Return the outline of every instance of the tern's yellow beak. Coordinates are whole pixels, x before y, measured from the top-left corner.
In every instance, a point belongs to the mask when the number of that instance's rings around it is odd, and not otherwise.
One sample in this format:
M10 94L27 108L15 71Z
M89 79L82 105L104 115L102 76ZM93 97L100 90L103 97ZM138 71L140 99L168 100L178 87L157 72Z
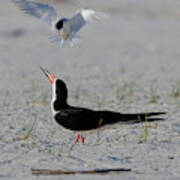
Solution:
M61 34L61 33L58 29L57 34L58 40L60 38Z

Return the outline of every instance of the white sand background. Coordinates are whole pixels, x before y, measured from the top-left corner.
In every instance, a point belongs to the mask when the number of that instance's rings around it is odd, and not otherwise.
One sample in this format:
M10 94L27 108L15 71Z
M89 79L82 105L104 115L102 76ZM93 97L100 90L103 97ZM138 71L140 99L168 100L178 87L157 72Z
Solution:
M99 179L108 180L169 179L178 180L180 177L180 97L173 97L178 94L180 83L180 0L153 0L149 1L139 0L113 0L109 1L101 0L85 0L71 1L56 4L55 1L43 1L55 6L61 16L71 16L78 8L87 7L107 13L110 17L87 26L80 32L81 40L74 48L60 49L49 42L48 37L50 31L45 24L19 10L10 0L1 0L0 5L0 125L0 179L39 179L93 180ZM148 133L147 142L138 143L145 131L144 124L128 125L117 124L111 128L100 132L100 138L98 142L96 132L87 134L85 145L79 144L70 149L75 139L75 133L69 131L52 122L50 107L50 84L39 69L40 65L48 69L66 82L69 90L69 103L96 109L108 109L128 113L154 111L167 111L166 122L151 123ZM96 168L131 168L133 172L121 173L113 173L106 175L92 175L40 176L31 176L30 168L44 168L70 170L90 170ZM13 141L14 138L23 137L35 120L35 124L29 139L22 141ZM153 98L157 103L151 103Z

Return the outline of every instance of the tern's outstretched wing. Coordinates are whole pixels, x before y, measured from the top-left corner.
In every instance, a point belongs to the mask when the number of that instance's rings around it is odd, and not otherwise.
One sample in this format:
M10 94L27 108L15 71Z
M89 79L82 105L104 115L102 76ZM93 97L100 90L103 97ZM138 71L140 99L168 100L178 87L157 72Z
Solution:
M54 8L46 4L39 3L30 1L22 0L11 0L14 2L24 11L25 11L25 13L29 14L37 18L41 19L50 25L52 25L56 20L57 22L58 16Z
M80 10L72 17L68 20L71 28L72 32L76 33L77 32L88 22L94 19L99 19L104 16L104 14L100 12L95 12L94 10L90 9L82 9Z

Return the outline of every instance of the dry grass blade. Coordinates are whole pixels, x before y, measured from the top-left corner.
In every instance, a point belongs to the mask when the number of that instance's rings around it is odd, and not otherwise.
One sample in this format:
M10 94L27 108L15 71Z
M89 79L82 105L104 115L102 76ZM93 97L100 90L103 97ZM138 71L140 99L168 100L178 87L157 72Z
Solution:
M100 139L100 128L103 122L103 118L100 118L98 125L97 132L97 138L99 142Z
M145 119L145 124L144 129L145 127L144 132L144 134L140 136L138 143L139 144L144 143L142 142L146 143L147 142L148 132L148 128L152 127L150 126L152 125L148 124L148 118L146 114ZM142 122L141 118L142 117L138 116L138 120L141 122Z
M17 137L12 140L14 141L18 141L27 140L30 136L33 130L34 126L36 122L36 119L34 119L33 124L32 124L30 128L29 126L27 133L22 137Z
M120 168L117 168L113 169L96 169L92 170L78 171L68 171L58 170L42 169L31 169L32 174L35 175L65 175L80 174L106 174L112 172L129 172L132 170L130 169Z

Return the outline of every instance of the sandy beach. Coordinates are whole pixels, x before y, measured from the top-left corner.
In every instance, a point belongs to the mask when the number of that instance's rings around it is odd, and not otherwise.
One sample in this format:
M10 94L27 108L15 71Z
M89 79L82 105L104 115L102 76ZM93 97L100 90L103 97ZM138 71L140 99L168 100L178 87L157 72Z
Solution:
M51 5L55 6L60 15L69 17L79 8L86 7L101 11L109 15L105 19L88 25L79 33L81 40L73 48L61 48L56 46L49 41L48 37L51 32L44 23L24 13L9 0L1 1L0 10L0 95L1 100L0 107L0 120L1 124L0 139L0 179L4 180L8 179L29 180L41 179L92 180L115 180L119 179L128 180L148 180L152 179L165 180L180 180L180 52L179 48L180 40L180 2L176 0L152 0L147 2L143 0L114 0L110 1L98 0L87 1L82 0L65 2L45 1ZM96 132L86 133L86 141L84 145L80 144L73 145L76 133L64 129L53 121L50 109L51 89L49 82L40 70L40 66L44 67L66 82L69 92L69 97L68 101L70 104L100 110L106 109L126 113L132 113L157 111L168 112L163 117L167 120L149 123L146 142L144 141L145 131L145 124L143 123L133 125L117 124L108 129L100 131L100 136L98 140ZM82 175L44 176L32 176L31 168L74 170L90 170L96 168L130 168L132 172L114 173L103 175ZM29 136L24 140L18 140L25 137Z

